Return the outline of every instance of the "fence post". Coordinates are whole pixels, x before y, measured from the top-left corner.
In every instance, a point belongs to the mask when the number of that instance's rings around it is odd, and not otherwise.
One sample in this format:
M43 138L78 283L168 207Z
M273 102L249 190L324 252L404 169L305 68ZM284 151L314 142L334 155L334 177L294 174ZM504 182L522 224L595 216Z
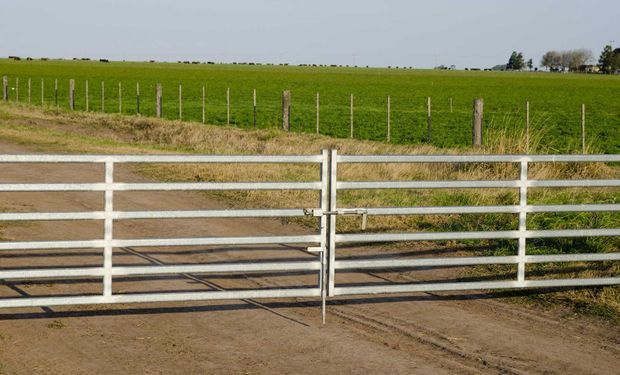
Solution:
M519 283L524 283L525 279L525 267L526 245L526 238L525 233L527 230L527 191L528 169L528 162L525 160L521 160L520 165L519 205L519 228L518 251L518 266L517 279Z
M43 106L45 102L44 97L44 80L42 77L41 82L41 105Z
M354 97L352 93L350 96L350 138L353 138L354 134L354 122L353 117L354 107L353 109L354 103Z
M28 104L31 104L31 78L28 78Z
M70 79L69 82L69 106L72 111L75 109L75 97L74 93L75 87L75 81L74 79Z
M122 82L119 81L118 84L118 90L119 108L119 113L122 113Z
M253 89L253 125L255 129L257 125L257 100L256 89Z
M85 106L87 113L89 110L89 89L88 80L86 80L85 83Z
M206 89L204 85L202 87L202 123L205 124L206 120Z
M478 147L482 145L482 138L483 116L483 99L475 99L473 105L472 135L472 142L474 147Z
M389 143L391 140L391 99L389 95L387 97L387 142Z
M3 101L8 101L8 78L7 76L3 76Z
M59 80L55 79L54 89L55 103L55 104L58 109L59 104L58 103L58 81Z
M16 77L16 85L15 89L16 93L15 98L15 102L18 102L19 100L19 77Z
M453 99L454 98L450 97L449 102L450 109L450 113L453 113Z
M428 97L427 100L427 142L431 144L432 130L432 110L431 105L432 105L431 101L431 97Z
M105 111L105 85L103 80L101 83L101 110L103 114Z
M585 132L585 117L586 119L585 110L585 104L582 104L581 109L581 136L582 150L582 154L586 154Z
M320 134L320 95L318 91L316 94L316 133L319 134Z
M530 105L529 101L526 101L526 132L525 136L526 140L526 154L529 154L529 149L530 149L529 145L530 141Z
M139 115L140 115L140 87L139 82L136 82L136 114Z
M282 126L283 130L288 131L290 131L290 116L291 98L290 91L288 90L284 90L282 96Z
M113 235L113 220L111 216L113 212L113 201L114 191L112 187L111 187L114 181L114 163L111 161L105 161L105 183L107 186L104 193L104 210L106 214L106 217L104 221L104 266L103 289L103 296L108 297L112 295L112 267L113 249L112 245Z
M179 84L179 120L182 121L182 84Z
M230 125L230 88L227 88L226 95L227 114L227 125Z
M161 83L157 83L156 88L156 117L161 119L162 115L162 87Z

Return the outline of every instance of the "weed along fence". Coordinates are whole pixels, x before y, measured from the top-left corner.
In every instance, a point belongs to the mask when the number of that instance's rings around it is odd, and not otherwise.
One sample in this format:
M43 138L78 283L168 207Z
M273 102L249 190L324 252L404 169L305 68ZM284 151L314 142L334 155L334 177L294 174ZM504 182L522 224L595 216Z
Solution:
M265 128L278 126L286 131L291 131L322 134L344 138L366 139L384 141L391 143L425 143L441 146L481 146L484 142L483 135L491 130L484 127L485 122L483 100L479 98L459 99L460 110L454 111L454 97L440 104L428 96L418 103L398 101L390 95L385 96L380 108L369 104L368 98L350 93L347 97L346 104L333 97L328 99L317 92L302 101L291 90L282 90L281 97L275 97L273 93L259 97L256 88L233 92L229 86L224 90L212 90L204 84L191 91L181 83L173 86L165 86L161 83L140 86L140 82L124 85L120 80L112 85L103 81L85 80L79 83L74 79L63 81L47 79L34 80L40 87L41 100L33 100L32 92L35 88L30 77L26 80L3 76L3 101L8 102L21 102L68 109L95 112L130 114L213 124L231 125L248 128ZM582 104L575 110L574 121L578 122L569 133L574 133L569 150L586 153L588 141L596 141L596 137L587 126L586 106ZM530 112L530 101L517 104L516 111L524 111L524 118L517 126L522 132L525 152L529 153L532 128ZM27 99L20 95L20 81L23 90L27 90ZM444 142L449 138L459 138L458 142ZM452 123L458 124L460 131L456 132ZM494 113L503 116L507 114Z
M540 205L528 202L528 190L540 188L620 188L620 179L540 180L529 178L528 167L540 163L620 163L620 155L340 155L334 150L325 150L319 155L290 156L240 155L236 156L98 155L0 155L1 165L54 164L94 164L102 166L101 182L83 183L0 183L0 192L93 192L103 195L103 208L90 212L0 212L0 222L67 220L95 220L104 222L101 238L70 241L0 241L0 250L3 254L48 249L101 249L100 266L70 267L57 266L8 268L0 266L0 279L5 283L17 280L54 280L88 277L101 278L100 293L65 296L13 296L0 298L0 308L69 305L296 297L321 299L324 320L326 301L331 297L364 294L379 294L433 291L620 285L620 275L583 278L529 279L526 265L542 263L620 261L620 252L537 255L527 254L527 241L539 238L620 237L620 228L530 230L527 224L527 215L535 213L600 212L620 212L620 204L586 204ZM318 192L319 197L315 207L147 211L120 211L115 204L115 193L132 191L205 191L209 190L277 191L306 190ZM160 238L116 238L114 228L117 221L137 219L273 218L280 217L307 217L316 221L315 233L300 235L261 235L237 237ZM119 182L115 172L115 165L144 164L224 164L231 168L244 164L256 164L257 171L262 164L308 164L319 168L315 179L299 182L177 182L171 183ZM200 264L144 265L117 265L113 249L128 247L162 248L179 246L252 245L259 244L291 244L303 247L307 260L233 261ZM227 273L278 273L305 272L314 274L314 283L284 287L268 287L211 291L186 291L137 293L112 291L118 277L142 275L210 274ZM340 198L344 191L380 189L505 189L519 191L518 205L476 206L378 207L346 207ZM337 219L342 216L360 216L364 228L367 217L383 215L439 215L500 213L518 215L518 227L509 230L491 231L411 232L368 232L344 233L337 230ZM518 165L519 178L513 180L383 181L349 181L339 177L339 170L353 164L441 164L504 163ZM355 244L362 254L369 243L382 248L393 242L469 240L498 240L518 241L518 254L507 256L464 256L418 258L385 256L343 258L339 254L345 245ZM516 273L505 280L482 281L392 283L384 284L339 282L339 275L352 270L370 271L422 267L497 265L517 265Z

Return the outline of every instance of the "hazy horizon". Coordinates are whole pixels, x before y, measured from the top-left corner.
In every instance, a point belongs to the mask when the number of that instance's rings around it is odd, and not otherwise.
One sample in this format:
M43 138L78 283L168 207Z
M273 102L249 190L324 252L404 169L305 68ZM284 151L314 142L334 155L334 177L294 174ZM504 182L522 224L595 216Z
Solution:
M438 65L485 68L506 63L512 50L521 51L537 65L545 51L579 48L591 49L596 60L604 45L620 38L617 16L620 12L620 3L609 0L598 0L587 2L548 0L517 4L494 0L389 1L379 2L346 0L334 2L324 0L308 1L265 0L260 2L243 0L204 2L200 1L138 0L130 2L115 0L101 0L90 2L70 0L22 2L14 0L4 4L5 18L0 25L0 54L4 57L10 55L58 58L84 57L134 61L155 60L172 62L181 60L307 64L327 64L385 66L410 66L427 69Z

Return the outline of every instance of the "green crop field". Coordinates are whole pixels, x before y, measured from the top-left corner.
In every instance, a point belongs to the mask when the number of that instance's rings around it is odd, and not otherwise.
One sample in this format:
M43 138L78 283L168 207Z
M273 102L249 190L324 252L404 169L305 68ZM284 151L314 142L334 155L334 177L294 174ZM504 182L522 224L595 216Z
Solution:
M9 100L16 100L16 78L19 78L19 102L28 102L28 79L31 79L32 104L41 105L41 81L44 80L44 100L47 105L55 105L54 80L58 80L59 106L68 108L69 79L76 79L76 106L78 110L85 110L85 80L89 82L90 111L101 111L101 82L105 81L105 112L119 112L118 85L122 81L122 112L128 114L136 113L136 83L140 83L142 116L155 116L155 87L158 82L163 85L164 118L175 119L179 114L179 83L183 86L183 121L202 121L202 86L206 87L206 122L214 124L227 124L226 91L230 88L231 124L241 127L253 127L252 90L257 89L257 127L277 127L281 122L281 98L283 89L292 92L291 131L314 132L316 128L316 93L320 91L320 133L338 137L349 137L349 95L354 94L354 136L359 139L386 140L387 96L391 96L391 134L393 143L426 143L427 131L426 97L432 97L432 144L442 147L468 147L471 142L472 99L484 97L485 133L525 127L525 102L530 101L532 130L542 138L543 152L580 153L581 105L586 105L586 138L596 152L620 153L620 76L608 76L566 74L411 70L399 69L274 66L264 65L225 65L119 62L104 63L93 61L17 61L1 59L0 74L9 77Z

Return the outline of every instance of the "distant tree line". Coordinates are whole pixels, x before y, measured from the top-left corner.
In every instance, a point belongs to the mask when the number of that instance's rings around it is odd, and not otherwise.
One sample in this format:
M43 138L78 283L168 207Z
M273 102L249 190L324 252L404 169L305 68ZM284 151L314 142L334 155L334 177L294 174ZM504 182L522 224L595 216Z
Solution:
M593 56L591 51L587 49L574 49L576 50L554 51L550 51L544 54L541 61L541 66L548 68L551 71L579 71L581 67L591 60Z

